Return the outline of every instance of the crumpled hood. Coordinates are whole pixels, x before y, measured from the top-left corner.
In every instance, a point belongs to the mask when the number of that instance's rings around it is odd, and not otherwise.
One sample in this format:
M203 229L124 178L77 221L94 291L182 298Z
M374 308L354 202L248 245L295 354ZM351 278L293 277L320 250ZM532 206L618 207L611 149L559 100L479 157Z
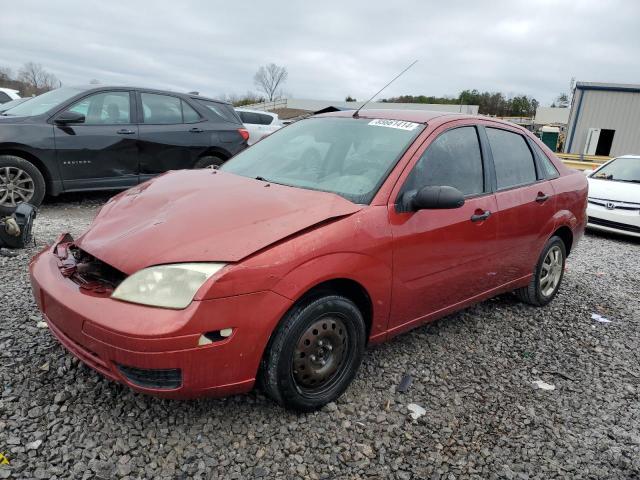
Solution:
M616 181L607 180L592 178L588 178L589 186L589 191L588 196L592 198L621 202L640 203L640 184L636 183Z
M363 207L334 194L272 184L219 171L204 169L171 172L117 195L103 207L86 233L75 242L80 248L128 275L151 265L182 262L201 261L235 262L279 240L324 221L354 213Z

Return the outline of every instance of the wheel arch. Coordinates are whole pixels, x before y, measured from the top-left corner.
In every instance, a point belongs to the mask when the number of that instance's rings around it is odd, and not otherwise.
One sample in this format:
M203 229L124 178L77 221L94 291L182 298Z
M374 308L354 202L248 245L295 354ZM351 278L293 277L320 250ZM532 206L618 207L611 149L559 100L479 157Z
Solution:
M567 257L570 253L573 243L573 232L568 226L564 225L556 229L552 235L553 236L558 236L563 242L565 246L566 253Z
M226 161L232 157L231 153L224 149L216 146L212 146L200 154L194 163L194 165L200 160L205 157L210 156L215 156L221 158Z
M35 155L18 147L9 145L0 145L0 155L9 155L21 158L30 162L40 171L45 181L45 194L56 194L53 184L53 178L49 170L44 163Z

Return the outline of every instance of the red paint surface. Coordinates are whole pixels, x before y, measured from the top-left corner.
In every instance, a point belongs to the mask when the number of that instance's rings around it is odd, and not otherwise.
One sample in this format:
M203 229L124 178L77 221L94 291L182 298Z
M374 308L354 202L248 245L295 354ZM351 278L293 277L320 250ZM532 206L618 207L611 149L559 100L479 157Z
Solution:
M363 111L360 118L387 118L428 123L425 129L405 153L369 205L355 205L337 195L282 186L210 170L172 172L119 195L105 205L88 231L75 242L81 248L128 275L147 266L176 262L219 261L231 263L202 287L191 304L185 310L169 310L121 302L83 290L62 274L52 247L35 256L31 265L32 290L56 337L75 355L106 376L138 390L176 398L237 393L251 389L268 339L289 307L313 287L328 280L347 279L359 284L369 294L372 310L369 342L375 343L486 298L527 284L543 244L558 228L569 227L575 243L582 237L585 221L587 182L583 174L566 168L540 141L534 139L552 159L561 177L470 199L459 209L398 213L394 205L407 174L436 135L454 125L483 124L524 132L521 128L483 118L410 111ZM156 391L130 385L114 366L118 363L139 368L182 368L183 387L170 391ZM196 345L202 332L234 327L234 334L224 341L204 346ZM486 221L473 223L470 216L486 209L493 213ZM545 203L534 202L539 192L550 196ZM349 117L348 111L330 115Z

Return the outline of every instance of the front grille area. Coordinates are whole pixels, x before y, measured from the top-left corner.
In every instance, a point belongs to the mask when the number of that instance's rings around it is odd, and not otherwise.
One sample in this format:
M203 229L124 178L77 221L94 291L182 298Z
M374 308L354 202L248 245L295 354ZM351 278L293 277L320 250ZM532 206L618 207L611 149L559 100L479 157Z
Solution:
M602 226L636 233L640 233L640 227L636 226L608 220L600 219L589 215L588 219L588 223Z
M71 243L63 246L59 245L57 251L59 262L59 267L63 275L69 278L85 290L87 290L99 295L110 295L117 286L126 278L125 274L96 258Z
M158 389L174 389L179 388L182 384L182 374L180 369L142 369L120 365L117 365L119 371L132 383L140 387Z

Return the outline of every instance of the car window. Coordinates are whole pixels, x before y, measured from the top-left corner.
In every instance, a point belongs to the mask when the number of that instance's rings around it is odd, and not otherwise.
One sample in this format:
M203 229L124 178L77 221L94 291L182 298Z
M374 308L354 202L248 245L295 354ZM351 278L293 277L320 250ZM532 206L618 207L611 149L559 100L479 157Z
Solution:
M560 175L559 174L556 168L548 157L543 151L536 143L532 141L533 148L540 161L541 166L543 171L544 177L549 179L556 178Z
M235 111L232 106L212 101L200 99L195 100L205 107L212 113L215 118L226 122L230 122L235 124L244 123L238 115L239 112Z
M70 107L67 111L81 114L85 116L85 120L84 124L91 125L125 124L131 123L130 114L130 96L128 91L115 91L97 93L84 98Z
M461 127L449 130L438 136L422 155L409 176L403 190L417 190L426 186L453 186L467 196L484 192L484 184L483 167L480 146L477 133L475 127Z
M182 101L182 105L183 121L185 123L192 123L200 121L200 115L189 105L184 101Z
M269 125L273 122L273 117L269 115L263 114L254 114L257 118L259 124L265 125Z
M608 180L628 182L636 183L640 183L640 159L637 157L619 157L606 164L591 175L594 178Z
M5 93L0 91L0 104L10 101L11 99L8 94Z
M181 99L168 95L145 93L141 93L141 99L143 111L143 122L150 124L179 124L183 123L182 116Z
M531 151L522 135L504 130L492 128L486 128L486 132L488 137L493 157L495 167L497 184L498 190L535 182L537 180L533 157Z

